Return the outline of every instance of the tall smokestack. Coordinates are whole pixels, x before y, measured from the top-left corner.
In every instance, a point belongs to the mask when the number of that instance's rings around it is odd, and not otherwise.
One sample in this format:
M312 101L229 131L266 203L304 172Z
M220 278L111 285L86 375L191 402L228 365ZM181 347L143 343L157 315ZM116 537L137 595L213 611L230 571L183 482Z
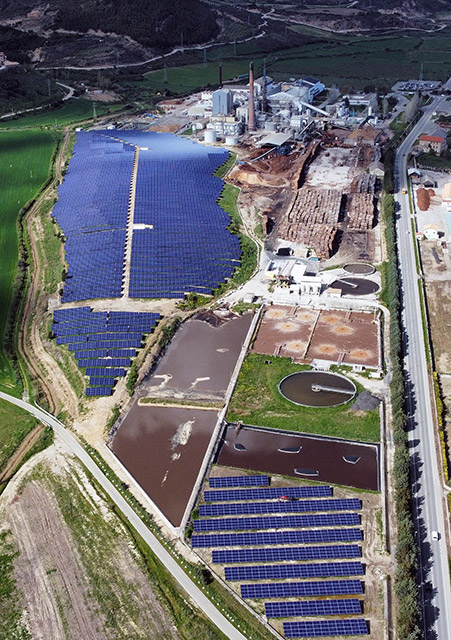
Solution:
M262 94L262 111L264 114L267 110L267 75L266 62L266 58L265 56L264 61L263 87Z
M223 71L222 64L219 64L219 88L222 88L223 86Z
M249 104L248 123L248 127L249 131L255 131L255 113L254 90L254 77L253 62L250 62L249 69L249 101L248 106Z

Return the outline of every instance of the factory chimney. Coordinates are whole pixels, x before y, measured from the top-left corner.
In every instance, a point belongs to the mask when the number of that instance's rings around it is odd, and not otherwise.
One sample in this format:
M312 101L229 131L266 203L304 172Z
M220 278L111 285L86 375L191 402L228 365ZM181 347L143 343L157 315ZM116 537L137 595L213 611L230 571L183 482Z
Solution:
M254 90L254 75L253 62L250 62L249 69L249 100L248 107L249 111L248 116L248 127L249 131L255 131L255 113Z
M222 64L219 64L219 88L222 88L223 86L223 69Z

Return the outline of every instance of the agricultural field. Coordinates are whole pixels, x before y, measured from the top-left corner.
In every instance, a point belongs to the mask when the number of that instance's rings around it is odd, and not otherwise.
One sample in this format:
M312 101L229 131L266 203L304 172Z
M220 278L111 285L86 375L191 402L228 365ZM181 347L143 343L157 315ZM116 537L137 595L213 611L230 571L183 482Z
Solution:
M22 115L15 118L0 120L0 129L12 129L27 128L50 127L63 126L92 118L93 114L93 104L95 104L96 112L98 117L102 116L110 112L116 111L122 108L121 104L107 105L97 103L87 100L74 98L66 102L60 107L56 109L47 109L36 111L36 113Z
M4 558L9 580L0 613L0 623L7 637L86 638L109 640L124 638L144 639L155 637L171 640L211 639L223 637L183 600L165 570L154 558L152 569L142 555L136 550L131 535L92 484L79 464L53 447L40 456L40 461L29 471L21 474L5 491L0 502L2 529L0 552ZM30 635L16 635L24 621Z
M207 67L202 63L189 65L178 67L171 67L166 69L167 83L165 80L165 71L161 69L149 72L144 75L145 79L143 84L147 88L156 91L168 90L175 94L181 93L185 93L209 86L215 86L219 84L219 61L207 62ZM236 60L222 62L224 81L230 80L240 75L248 73L249 63L247 60ZM255 60L257 69L261 68L262 60Z
M271 364L267 366L268 356L251 353L246 357L239 375L235 391L230 404L227 418L229 422L241 421L246 424L301 432L362 441L378 442L380 438L379 410L367 411L353 411L348 404L336 407L310 408L298 406L287 400L279 393L278 386L280 380L289 374L310 368L305 366L294 364L290 358L270 357Z
M37 192L48 176L55 140L51 133L42 131L12 132L0 132L0 209L1 213L0 246L1 263L0 274L0 384L11 386L16 380L11 365L4 351L4 337L18 260L18 242L17 221L19 211Z
M419 36L404 36L371 38L367 37L352 37L325 32L296 24L290 28L307 36L310 41L304 46L290 48L268 53L266 59L268 74L276 80L286 79L292 76L313 75L324 81L326 85L334 84L344 88L362 89L366 85L391 86L398 80L418 77L420 64L424 62L424 77L430 79L447 79L451 74L451 36L445 35L439 37ZM224 81L248 72L248 62L253 58L258 76L263 66L264 37L261 41L244 43L235 46L227 45L212 48L207 52L208 67L201 63L167 68L167 82L164 82L164 71L160 69L145 74L144 87L159 91L167 90L176 94L189 92L195 89L218 84L218 64L222 60Z
M16 450L22 441L38 422L29 414L16 406L2 400L0 400L0 477L11 456Z

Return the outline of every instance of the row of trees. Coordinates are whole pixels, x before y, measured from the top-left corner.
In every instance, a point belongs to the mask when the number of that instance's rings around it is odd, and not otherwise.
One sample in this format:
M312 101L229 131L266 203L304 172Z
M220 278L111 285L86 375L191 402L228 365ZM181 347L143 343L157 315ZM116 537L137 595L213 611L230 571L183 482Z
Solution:
M393 172L394 150L390 147L385 154L386 173L384 182L385 192L382 203L382 213L385 224L387 249L389 256L387 279L387 295L390 314L390 357L392 365L392 379L390 387L391 394L393 435L395 444L394 473L395 500L398 535L396 551L395 591L398 599L397 634L399 640L418 640L422 638L421 611L417 581L418 569L418 547L415 539L412 512L412 503L409 454L405 405L405 384L402 366L403 353L402 344L401 313L399 273L396 249L395 204L393 193Z

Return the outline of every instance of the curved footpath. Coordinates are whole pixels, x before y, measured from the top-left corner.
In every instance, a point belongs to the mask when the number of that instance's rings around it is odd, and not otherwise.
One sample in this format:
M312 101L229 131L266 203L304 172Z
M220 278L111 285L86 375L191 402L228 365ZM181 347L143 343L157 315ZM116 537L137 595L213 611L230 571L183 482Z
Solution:
M130 524L134 527L158 558L186 592L192 600L217 627L231 640L247 640L245 636L224 617L215 606L194 583L169 553L155 537L104 474L72 434L69 433L62 423L50 414L29 403L0 391L0 398L25 410L36 418L52 428L90 472L125 516Z

